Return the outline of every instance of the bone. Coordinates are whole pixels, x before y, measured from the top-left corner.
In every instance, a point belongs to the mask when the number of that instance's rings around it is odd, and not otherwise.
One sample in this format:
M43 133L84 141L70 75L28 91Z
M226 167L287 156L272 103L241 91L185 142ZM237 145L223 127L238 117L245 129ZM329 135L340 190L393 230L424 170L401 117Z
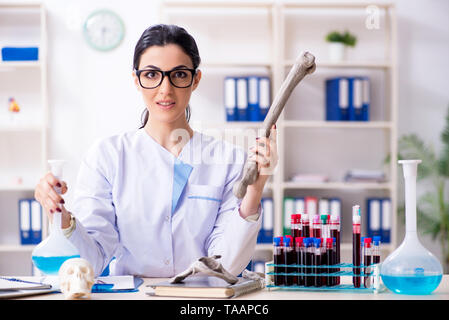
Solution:
M192 263L189 268L173 277L170 281L172 283L180 283L186 278L197 273L203 273L209 276L214 276L222 279L231 284L238 282L238 278L233 275L226 270L217 260L221 258L220 254L209 257L202 257Z
M289 73L280 88L275 98L263 123L263 136L269 138L272 126L275 124L284 108L286 103L290 96L293 90L305 76L314 72L316 68L315 58L310 52L302 52L297 58ZM243 168L242 179L233 185L233 192L236 197L240 199L244 197L246 193L248 185L252 184L257 180L259 173L258 174L257 162L253 160L249 160L250 156L248 156Z

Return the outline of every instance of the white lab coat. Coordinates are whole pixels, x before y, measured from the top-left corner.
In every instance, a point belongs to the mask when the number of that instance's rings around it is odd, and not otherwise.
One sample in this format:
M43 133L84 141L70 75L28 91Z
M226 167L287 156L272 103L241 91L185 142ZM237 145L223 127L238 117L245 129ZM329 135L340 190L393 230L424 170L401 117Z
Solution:
M202 256L221 255L221 263L232 274L237 275L246 267L253 254L262 219L262 211L259 205L259 217L256 222L248 221L239 216L240 200L233 195L232 188L241 175L246 153L241 149L230 144L196 132L184 147L177 158L161 146L144 129L140 129L100 140L91 148L82 162L79 171L72 212L76 220L76 227L68 239L80 250L80 255L93 265L97 277L110 263L110 275L130 274L151 277L171 277L189 267L192 262Z

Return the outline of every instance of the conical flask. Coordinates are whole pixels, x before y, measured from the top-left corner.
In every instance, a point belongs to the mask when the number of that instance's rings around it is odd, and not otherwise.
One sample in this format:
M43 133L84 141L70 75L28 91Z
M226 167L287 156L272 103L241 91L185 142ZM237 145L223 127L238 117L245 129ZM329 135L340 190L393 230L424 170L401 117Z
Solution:
M80 257L78 250L64 235L61 228L61 212L57 212L53 214L53 221L50 230L50 235L39 244L35 248L32 253L32 260L35 266L43 273L47 275L57 275L60 267L67 259ZM53 175L59 179L62 179L62 168L65 161L59 160L49 160L49 162ZM60 190L55 188L55 189L60 194Z
M388 256L381 266L381 278L386 287L393 292L401 294L412 294L423 295L432 293L438 286L441 281L443 272L441 263L435 256L422 245L418 237L417 230L416 201L416 189L417 167L421 160L400 160L398 163L403 165L403 170L405 182L405 202L406 224L406 232L405 237L401 245L393 252Z

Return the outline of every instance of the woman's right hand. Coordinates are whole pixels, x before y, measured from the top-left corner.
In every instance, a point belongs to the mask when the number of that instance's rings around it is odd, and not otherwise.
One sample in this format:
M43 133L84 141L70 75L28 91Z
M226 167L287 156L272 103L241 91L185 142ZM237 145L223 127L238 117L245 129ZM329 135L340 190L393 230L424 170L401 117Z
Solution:
M65 203L63 198L60 196L67 192L67 186L64 181L60 181L49 171L45 176L40 179L36 187L34 195L35 198L41 205L45 210L51 223L53 219L53 213L57 212L62 212L61 222L62 224L61 228L68 228L70 225L70 213L64 208L63 204ZM55 191L54 187L61 188L61 194L59 194Z

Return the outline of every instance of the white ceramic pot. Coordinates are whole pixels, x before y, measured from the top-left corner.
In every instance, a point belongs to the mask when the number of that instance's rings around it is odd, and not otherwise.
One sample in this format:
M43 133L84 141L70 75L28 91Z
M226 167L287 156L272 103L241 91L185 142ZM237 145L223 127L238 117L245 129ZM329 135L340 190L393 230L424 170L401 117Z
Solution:
M329 42L329 58L331 62L340 62L345 60L346 47L343 43L339 42Z

